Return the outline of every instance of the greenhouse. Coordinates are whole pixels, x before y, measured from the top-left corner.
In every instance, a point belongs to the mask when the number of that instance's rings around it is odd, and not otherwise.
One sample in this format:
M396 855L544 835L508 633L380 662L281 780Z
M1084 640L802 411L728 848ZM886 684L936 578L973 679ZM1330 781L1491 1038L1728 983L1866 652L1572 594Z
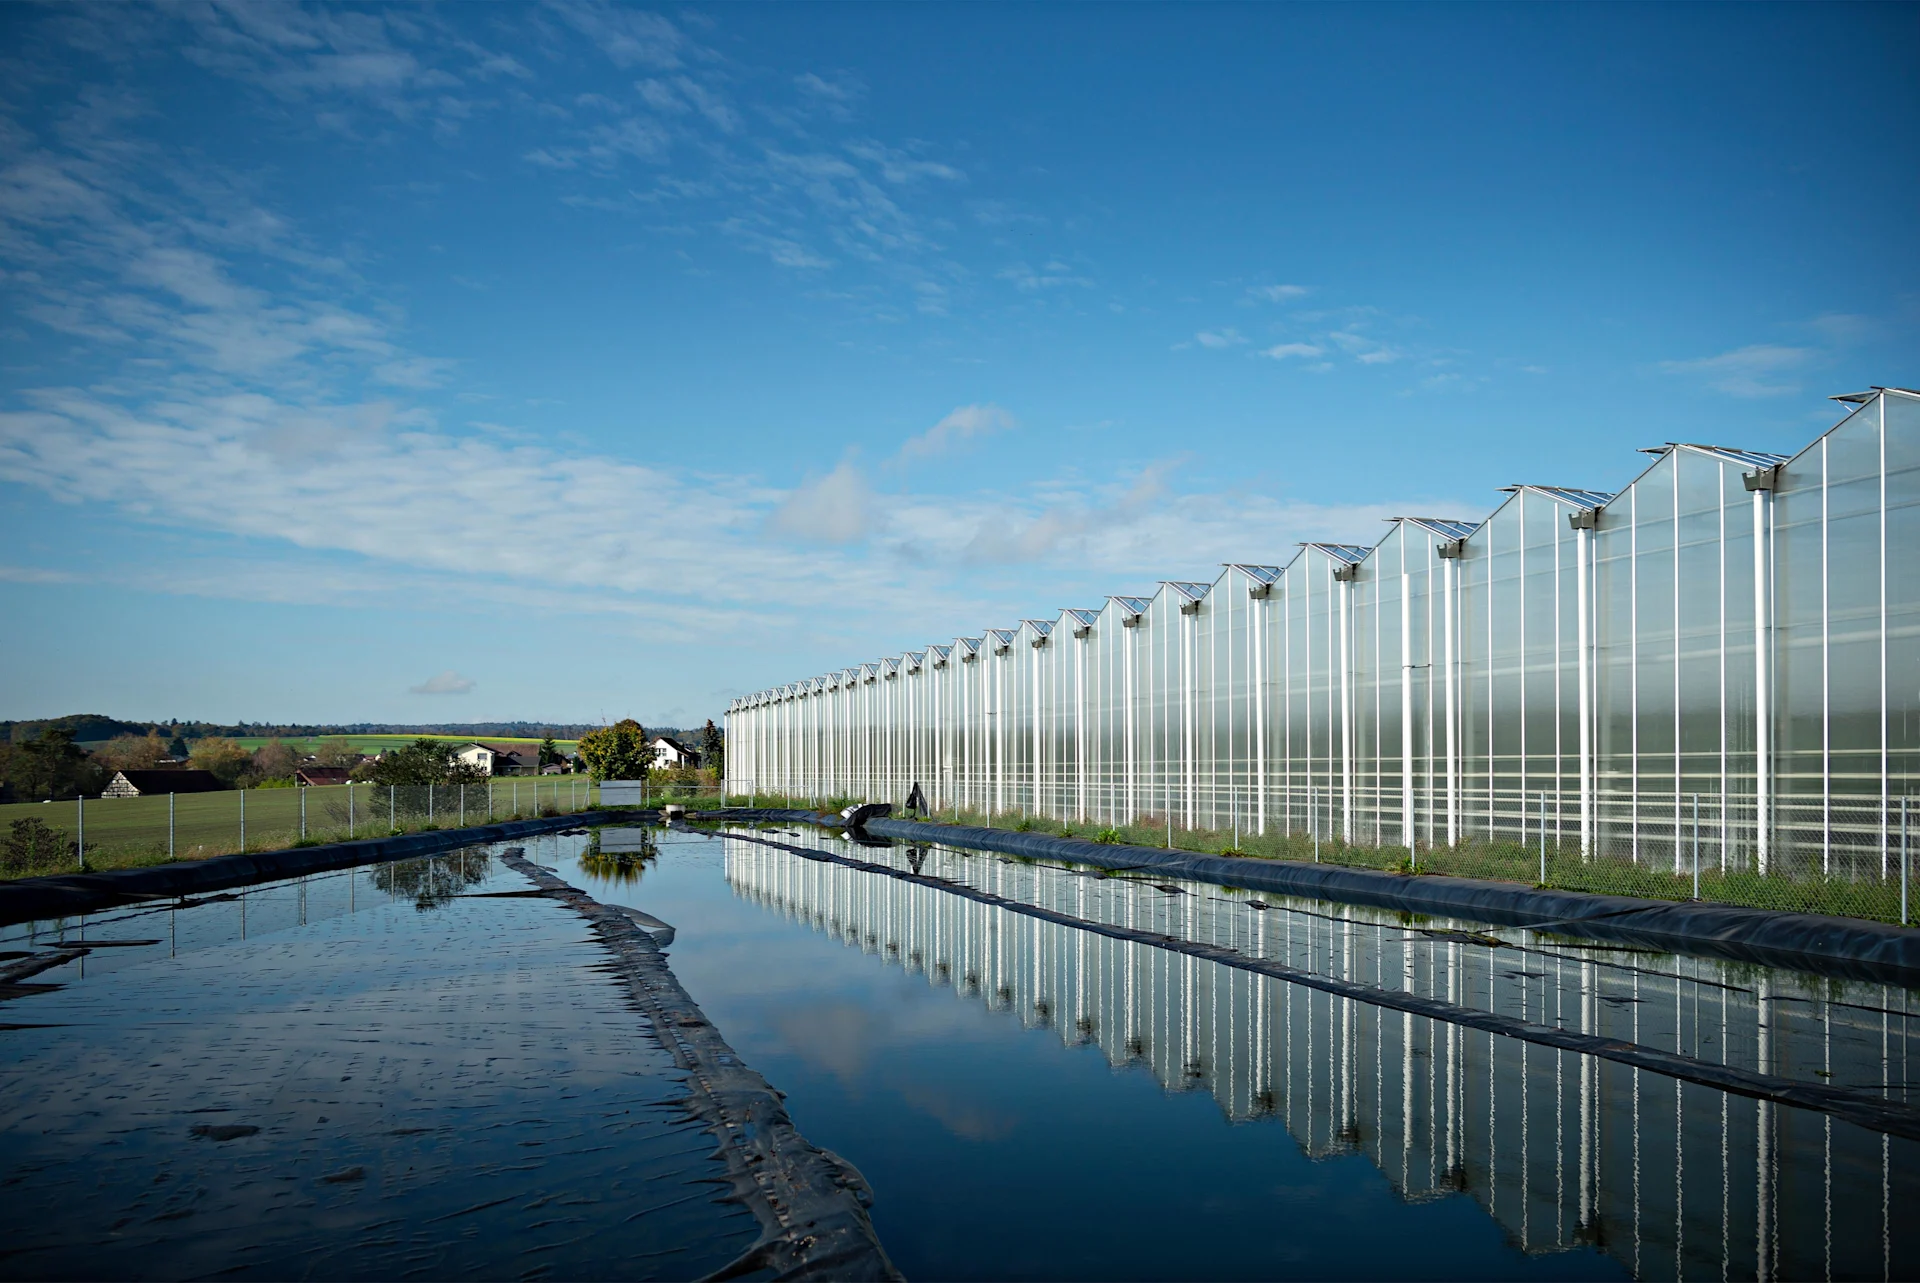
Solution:
M857 665L736 700L727 714L728 776L732 791L901 802L918 783L931 809L1087 823L1306 834L1350 844L1423 850L1477 840L1549 841L1560 850L1671 866L1698 859L1717 869L1885 879L1897 857L1920 740L1920 392L1881 387L1841 398L1851 413L1795 456L1683 443L1654 447L1644 471L1618 492L1521 484L1484 520L1398 517L1375 546L1309 542L1270 564L1228 564L1211 583L1178 582Z

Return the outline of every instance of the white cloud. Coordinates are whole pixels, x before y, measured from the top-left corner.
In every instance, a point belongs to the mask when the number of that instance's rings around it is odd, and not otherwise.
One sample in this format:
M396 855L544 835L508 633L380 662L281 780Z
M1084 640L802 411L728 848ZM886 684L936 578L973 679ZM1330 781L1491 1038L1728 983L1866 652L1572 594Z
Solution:
M977 437L1014 428L1016 424L1012 414L991 402L958 406L929 429L905 442L899 452L902 459L911 459L935 456Z
M1194 341L1204 348L1221 349L1237 345L1244 344L1247 340L1232 327L1226 327L1216 331L1201 331L1195 334Z
M1780 375L1805 365L1812 354L1808 348L1758 344L1735 349L1712 357L1662 362L1660 367L1667 372L1704 376L1711 387L1726 394L1746 398L1753 398L1793 394L1801 390L1798 383L1781 381Z
M1314 358L1322 355L1325 349L1312 343L1292 342L1275 345L1262 350L1260 354L1278 361L1296 357L1303 358Z
M1308 287L1291 284L1280 284L1254 287L1247 292L1254 297L1272 302L1283 302L1303 297L1310 292Z
M874 501L864 478L852 461L844 461L826 475L807 481L787 495L768 521L769 530L800 542L826 544L855 544L865 539L875 525Z
M448 669L420 684L408 688L410 693L425 695L464 695L474 690L477 685L474 681L461 675L454 670Z

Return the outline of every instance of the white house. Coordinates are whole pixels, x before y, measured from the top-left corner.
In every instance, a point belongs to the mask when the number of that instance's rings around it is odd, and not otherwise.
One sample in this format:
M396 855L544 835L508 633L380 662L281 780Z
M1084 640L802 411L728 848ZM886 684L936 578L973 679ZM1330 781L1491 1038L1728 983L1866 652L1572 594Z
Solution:
M538 756L537 747L471 742L457 750L455 756L459 761L477 768L485 775L499 775L531 773Z
M698 753L670 737L660 736L652 740L653 766L658 769L667 769L681 767L696 767L700 764Z

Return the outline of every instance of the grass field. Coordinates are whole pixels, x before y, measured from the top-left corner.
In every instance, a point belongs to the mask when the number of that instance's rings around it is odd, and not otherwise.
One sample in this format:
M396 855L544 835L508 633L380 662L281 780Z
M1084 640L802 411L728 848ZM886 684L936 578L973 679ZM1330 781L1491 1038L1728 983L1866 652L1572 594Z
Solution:
M474 742L473 736L386 734L347 735L282 738L281 742L300 751L310 753L322 742L338 739L345 739L355 751L370 755L410 744L421 737L460 743ZM539 738L488 736L483 741L489 743L537 745L542 742ZM249 736L233 738L235 743L250 750L259 748L275 737ZM571 754L577 747L577 740L558 739L555 743L561 752Z
M433 828L442 829L544 813L565 813L590 807L597 796L587 776L530 777L504 778L463 788L403 788L392 791L377 785L265 789L178 795L175 800L171 852L175 859L196 859L241 852L241 809L244 796L246 850L282 849L303 841L302 805L305 801L304 840L311 843ZM166 862L169 857L168 797L87 799L84 813L86 861L90 870ZM73 800L0 805L0 837L20 818L38 818L70 839L79 832L79 809ZM15 876L74 871L71 864L13 871Z
M1167 825L1165 816L1142 816L1135 824L1072 823L1011 813L987 814L961 808L927 817L934 823L952 823L1229 856L1335 864L1411 875L1436 874L1515 882L1554 889L1677 901L1693 899L1693 877L1653 864L1639 864L1615 858L1583 859L1576 850L1548 846L1544 870L1537 845L1470 840L1454 847L1423 848L1413 860L1405 847L1350 845L1333 838L1318 840L1307 834L1272 832L1265 835ZM1851 880L1846 878L1767 876L1707 867L1701 870L1699 890L1701 900L1789 912L1803 912L1900 923L1902 900L1898 880ZM755 805L836 812L860 799L846 797L828 799L757 794Z

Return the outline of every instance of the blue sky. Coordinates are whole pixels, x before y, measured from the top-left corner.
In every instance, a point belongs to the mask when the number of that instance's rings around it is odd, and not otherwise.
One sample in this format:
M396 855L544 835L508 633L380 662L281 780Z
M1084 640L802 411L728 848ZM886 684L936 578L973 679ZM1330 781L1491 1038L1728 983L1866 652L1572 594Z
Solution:
M0 23L0 610L10 622L0 717L77 712L257 720L702 719L758 687L1246 561L1285 562L1302 539L1376 540L1387 515L1483 516L1514 481L1618 488L1639 468L1635 449L1673 439L1792 451L1839 417L1826 395L1920 380L1919 7L738 6L657 10L564 0L540 7L5 6Z

